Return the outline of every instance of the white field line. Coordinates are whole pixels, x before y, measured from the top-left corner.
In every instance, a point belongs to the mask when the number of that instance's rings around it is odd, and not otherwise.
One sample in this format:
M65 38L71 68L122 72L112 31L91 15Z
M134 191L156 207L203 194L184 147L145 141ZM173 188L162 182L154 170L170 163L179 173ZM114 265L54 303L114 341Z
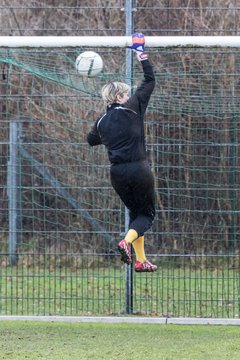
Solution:
M240 325L240 319L230 318L179 318L157 317L146 317L124 316L60 316L38 316L4 315L0 317L0 321L8 320L15 321L17 320L26 321L57 322L67 322L90 323L128 323L151 324L161 324L192 325Z

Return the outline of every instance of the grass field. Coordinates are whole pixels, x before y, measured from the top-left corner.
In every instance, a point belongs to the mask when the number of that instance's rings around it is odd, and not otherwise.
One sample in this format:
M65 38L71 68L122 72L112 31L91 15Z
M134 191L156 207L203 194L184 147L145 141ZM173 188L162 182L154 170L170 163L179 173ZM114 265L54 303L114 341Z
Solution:
M148 360L199 360L203 359L220 360L231 359L238 360L240 355L240 328L236 326L207 326L203 325L193 326L180 325L122 324L76 323L50 323L26 321L1 321L0 326L0 360L42 359L47 360L76 360L116 360L138 360L142 358Z

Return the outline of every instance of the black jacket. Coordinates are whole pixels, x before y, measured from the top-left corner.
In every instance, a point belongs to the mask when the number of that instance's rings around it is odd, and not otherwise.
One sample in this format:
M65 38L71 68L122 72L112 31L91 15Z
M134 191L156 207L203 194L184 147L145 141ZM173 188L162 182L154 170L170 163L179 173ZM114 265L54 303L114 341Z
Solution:
M98 118L88 135L87 140L90 146L104 144L108 151L108 155L111 163L119 163L132 162L146 159L146 152L144 130L144 122L143 120L150 97L155 85L155 79L152 66L148 60L146 60L141 62L144 74L144 79L140 85L126 103L122 104L115 103L108 107L106 112L102 117Z

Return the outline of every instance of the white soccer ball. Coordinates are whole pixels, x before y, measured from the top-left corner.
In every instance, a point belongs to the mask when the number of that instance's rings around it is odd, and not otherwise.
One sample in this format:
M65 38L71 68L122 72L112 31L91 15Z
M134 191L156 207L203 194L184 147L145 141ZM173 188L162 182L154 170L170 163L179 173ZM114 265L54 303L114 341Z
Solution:
M100 55L97 53L93 51L85 51L78 56L76 60L75 65L77 72L82 76L92 77L100 73L103 67L103 61Z

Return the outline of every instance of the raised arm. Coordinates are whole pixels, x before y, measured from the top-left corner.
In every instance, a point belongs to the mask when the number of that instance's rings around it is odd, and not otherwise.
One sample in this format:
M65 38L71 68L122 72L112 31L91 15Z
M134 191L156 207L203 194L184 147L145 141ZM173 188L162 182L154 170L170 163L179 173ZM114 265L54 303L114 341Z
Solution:
M148 59L148 55L145 51L144 47L145 43L144 35L141 33L137 34L133 34L132 39L133 45L132 43L131 49L136 52L137 58L141 63L144 75L144 79L141 83L137 88L134 94L130 97L125 106L130 108L137 112L143 116L145 112L151 95L155 86L155 78L152 66Z

